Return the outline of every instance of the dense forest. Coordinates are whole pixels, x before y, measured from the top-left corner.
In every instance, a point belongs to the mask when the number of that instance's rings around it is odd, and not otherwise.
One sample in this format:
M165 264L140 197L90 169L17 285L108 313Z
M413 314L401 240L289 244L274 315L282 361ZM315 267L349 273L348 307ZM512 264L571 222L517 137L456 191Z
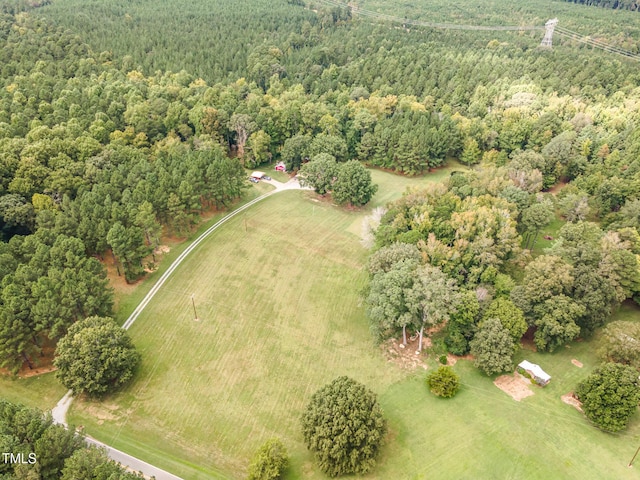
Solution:
M427 263L470 291L485 288L493 302L501 298L522 311L529 325L537 327L539 348L548 349L603 324L616 304L636 295L640 179L638 114L640 77L635 63L566 43L551 50L537 49L540 33L437 31L361 21L346 9L281 1L259 3L239 16L237 2L223 2L214 16L205 16L202 2L191 2L188 10L179 2L132 2L83 2L83 9L69 0L50 3L5 2L0 20L0 170L0 224L4 241L0 246L0 365L14 370L34 362L44 343L62 338L72 323L88 316L110 316L113 302L101 261L114 262L129 282L145 274L163 231L184 236L199 220L199 214L210 207L223 208L241 196L246 183L244 169L279 158L295 171L309 159L325 153L342 162L356 158L365 164L409 175L423 174L454 157L470 166L482 163L481 171L456 175L440 191L413 193L388 209L376 234L377 248L390 248L398 242L418 245L421 282L439 274L425 267ZM525 251L556 210L568 221L555 250L533 260ZM466 352L472 342L483 308L456 331L455 311L448 341L452 351ZM545 270L566 272L552 298L538 298L524 287ZM403 324L382 325L381 332L428 325L416 306ZM188 14L191 34L179 40L180 32L166 26ZM637 52L636 40L610 32L609 40ZM586 288L597 292L597 304L587 305L580 299ZM544 193L558 183L571 182L557 198ZM587 253L570 242L589 237Z

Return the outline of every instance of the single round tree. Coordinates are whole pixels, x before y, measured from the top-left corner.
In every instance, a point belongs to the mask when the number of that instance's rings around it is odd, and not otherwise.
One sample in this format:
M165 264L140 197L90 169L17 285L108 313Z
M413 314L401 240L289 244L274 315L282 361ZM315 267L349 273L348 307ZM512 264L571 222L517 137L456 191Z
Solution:
M334 157L326 153L322 153L313 157L310 162L306 163L302 166L298 175L301 186L308 186L314 189L318 194L323 195L330 189L338 171L338 165Z
M266 441L255 454L249 469L248 480L275 480L280 479L289 462L288 455L285 447L281 441L275 437Z
M131 379L140 360L140 357L126 331L119 327L111 318L97 317L90 317L72 325L69 329L67 335L60 340L57 346L54 364L58 369L57 376L65 387L69 388L76 394L84 393L90 396L100 396L110 392L124 385Z
M427 376L427 384L430 390L434 395L449 398L453 397L458 391L460 387L460 378L449 366L440 366L438 369Z
M616 363L606 363L597 368L582 382L578 385L575 392L577 397L582 403L582 407L585 414L594 424L605 431L616 432L626 428L630 417L636 412L640 398L640 382L638 378L638 372L632 367Z
M337 203L341 205L349 203L354 206L362 206L369 202L377 190L378 186L372 183L371 174L358 160L351 160L339 166L337 176L332 187L332 197Z
M302 417L302 429L307 448L314 453L321 470L332 477L345 474L363 474L374 468L379 450L386 431L386 424L375 394L358 382L343 375L314 393Z

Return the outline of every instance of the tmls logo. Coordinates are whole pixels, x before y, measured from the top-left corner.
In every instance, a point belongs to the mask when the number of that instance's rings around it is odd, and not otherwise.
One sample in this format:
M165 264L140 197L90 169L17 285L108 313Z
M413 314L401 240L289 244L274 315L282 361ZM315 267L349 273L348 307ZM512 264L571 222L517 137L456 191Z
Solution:
M3 454L3 462L6 464L32 464L32 465L36 463L36 453L30 453L27 455L23 453L18 453L16 454L4 452Z

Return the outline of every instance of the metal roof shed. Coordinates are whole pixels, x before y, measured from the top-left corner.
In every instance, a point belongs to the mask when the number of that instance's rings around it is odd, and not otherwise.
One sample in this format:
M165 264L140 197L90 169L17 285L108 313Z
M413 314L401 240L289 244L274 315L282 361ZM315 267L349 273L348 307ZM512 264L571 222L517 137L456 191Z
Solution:
M527 373L531 376L533 381L539 385L544 386L548 384L551 378L551 376L544 371L539 365L532 363L524 359L518 366L518 370L522 369L523 371Z

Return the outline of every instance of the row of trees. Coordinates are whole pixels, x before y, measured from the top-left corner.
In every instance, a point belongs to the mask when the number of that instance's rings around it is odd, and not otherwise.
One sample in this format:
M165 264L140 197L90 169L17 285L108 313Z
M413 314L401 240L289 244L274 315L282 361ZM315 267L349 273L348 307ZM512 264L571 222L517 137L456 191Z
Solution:
M50 341L56 341L65 335L73 323L90 315L110 315L113 303L112 293L108 285L104 268L96 259L87 257L85 244L77 238L64 235L57 235L53 230L42 228L34 235L13 237L8 243L0 243L0 278L0 365L16 372L24 362L31 368L45 345Z
M602 7L600 8L621 9L635 11L639 11L640 6L636 0L564 0L574 3L584 5Z
M0 101L3 106L0 116L0 225L4 242L0 243L0 365L16 372L24 363L31 369L44 348L61 339L75 322L91 316L111 316L113 300L102 261L114 261L118 272L132 282L155 260L153 253L164 231L179 236L187 234L205 208L224 208L241 195L246 183L244 170L237 160L228 158L222 145L206 136L196 143L184 143L179 136L182 111L178 104L168 107L160 129L155 116L166 100L158 98L141 105L148 92L142 76L126 76L92 55L78 38L25 15L3 17L10 27L0 49L1 57L21 59L7 79ZM128 123L135 123L138 131Z

